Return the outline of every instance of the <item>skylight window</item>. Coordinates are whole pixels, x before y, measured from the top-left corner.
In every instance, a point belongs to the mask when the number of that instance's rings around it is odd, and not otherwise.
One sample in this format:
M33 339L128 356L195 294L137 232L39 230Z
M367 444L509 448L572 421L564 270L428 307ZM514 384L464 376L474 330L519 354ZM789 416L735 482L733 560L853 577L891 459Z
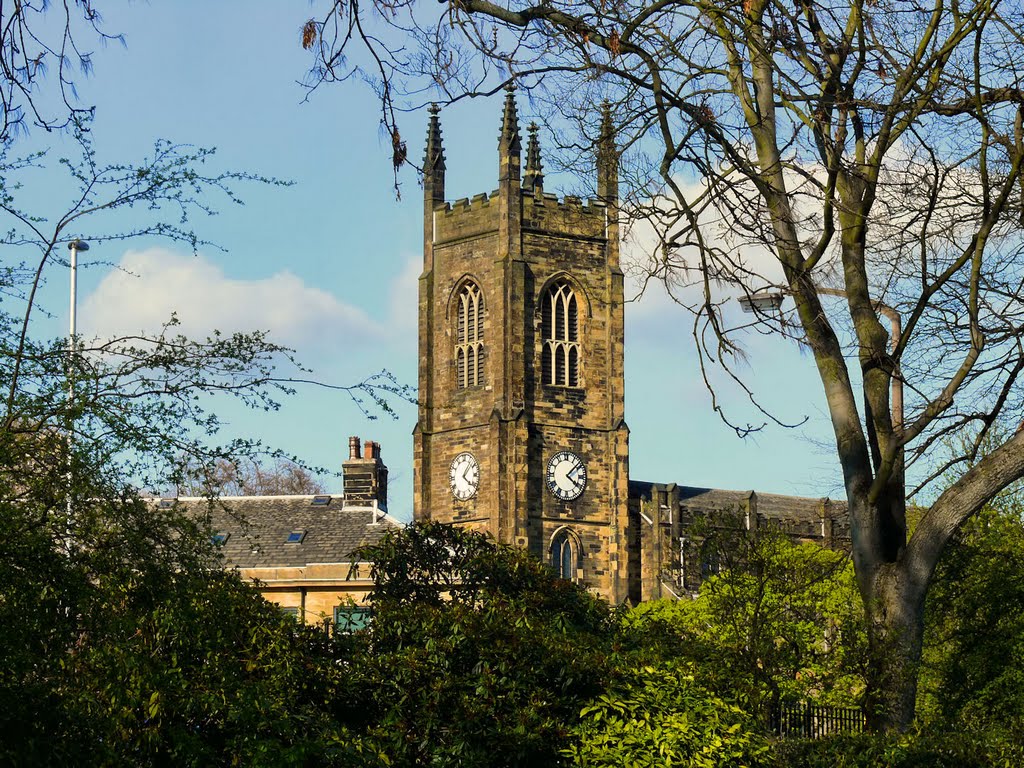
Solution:
M212 542L216 545L220 546L226 543L230 536L230 533L226 532L218 532L212 536Z
M327 506L330 504L332 496L328 495L317 495L313 497L312 502L311 501L312 506Z
M292 544L298 544L302 542L306 534L306 530L297 530L289 533L285 543Z

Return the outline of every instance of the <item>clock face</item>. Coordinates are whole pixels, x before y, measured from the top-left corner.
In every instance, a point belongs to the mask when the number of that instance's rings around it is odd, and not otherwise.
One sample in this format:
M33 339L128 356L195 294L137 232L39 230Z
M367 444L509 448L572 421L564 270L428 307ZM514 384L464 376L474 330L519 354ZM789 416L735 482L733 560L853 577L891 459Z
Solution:
M587 475L586 467L581 457L569 451L560 451L550 458L547 465L546 482L549 491L557 498L564 501L572 501L581 496L586 487Z
M474 496L479 488L480 474L479 462L471 453L463 452L455 457L451 463L449 475L451 492L456 499L464 501Z

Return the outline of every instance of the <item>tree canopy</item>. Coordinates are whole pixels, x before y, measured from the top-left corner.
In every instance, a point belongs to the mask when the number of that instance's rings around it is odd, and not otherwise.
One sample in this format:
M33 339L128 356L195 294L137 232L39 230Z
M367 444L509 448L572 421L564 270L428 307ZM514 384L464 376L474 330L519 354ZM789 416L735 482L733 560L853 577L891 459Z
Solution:
M752 713L767 713L783 702L810 701L823 705L860 708L864 700L867 651L863 613L848 553L824 549L816 544L794 542L780 532L768 528L752 532L740 531L711 540L720 549L720 572L706 577L694 599L654 601L637 606L623 619L626 632L639 646L658 651L667 658L689 660L692 674L701 685Z
M3 101L5 125L0 136L0 299L0 700L0 763L18 765L265 764L328 762L343 749L319 729L332 721L328 706L340 673L335 652L321 630L297 628L220 560L205 521L143 498L143 489L172 487L190 466L278 454L255 439L222 433L218 412L226 400L257 409L274 409L307 374L286 350L259 331L191 338L180 333L174 315L157 332L103 338L49 337L44 282L69 267L68 244L121 242L140 237L171 239L196 248L205 242L193 227L222 204L239 204L237 189L249 183L280 183L257 174L217 169L213 151L158 141L147 158L104 162L95 151L87 115L70 112L63 151L20 154L9 101ZM24 18L40 19L47 4L19 3L0 9L0 52L22 52L39 40L12 41ZM66 173L69 206L61 211L58 197L28 194L33 172L49 164ZM370 384L338 388L375 401L380 393ZM93 13L91 2L64 5L63 9ZM10 96L11 73L2 73L0 87Z
M952 729L1002 729L1009 733L1022 732L1024 666L1021 662L1024 637L1024 522L1019 492L1000 497L963 528L937 567L935 587L927 599L921 699L922 716Z

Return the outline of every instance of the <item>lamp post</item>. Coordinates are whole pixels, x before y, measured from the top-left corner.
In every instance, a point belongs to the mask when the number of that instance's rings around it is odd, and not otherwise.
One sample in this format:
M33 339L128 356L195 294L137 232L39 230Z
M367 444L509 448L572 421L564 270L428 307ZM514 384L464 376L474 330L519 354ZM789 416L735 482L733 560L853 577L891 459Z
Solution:
M759 314L770 314L780 309L784 298L784 292L772 292L766 289L762 289L750 294L746 294L738 298L742 310L746 313Z
M67 418L68 434L67 475L68 489L67 506L69 538L67 545L70 549L70 527L73 508L72 499L74 482L72 458L72 448L74 428L74 417L73 413L74 393L73 377L76 349L77 321L77 256L79 252L89 251L89 244L77 238L68 243L68 248L70 252L70 313L66 383L67 389Z
M769 314L780 309L786 295L792 292L787 289L773 290L761 289L752 293L740 297L739 302L744 313ZM898 437L902 437L902 431L904 418L903 395L903 384L898 361L894 360L891 388L891 414L894 430ZM902 331L902 318L896 309L874 298L872 302L875 309L889 320L891 326L890 343L891 352L895 353L901 339ZM819 294L846 298L849 294L841 289L814 286Z
M68 248L70 252L70 312L69 335L69 351L73 355L75 347L75 338L77 331L77 256L78 252L85 252L89 250L89 244L85 241L76 238L68 243Z

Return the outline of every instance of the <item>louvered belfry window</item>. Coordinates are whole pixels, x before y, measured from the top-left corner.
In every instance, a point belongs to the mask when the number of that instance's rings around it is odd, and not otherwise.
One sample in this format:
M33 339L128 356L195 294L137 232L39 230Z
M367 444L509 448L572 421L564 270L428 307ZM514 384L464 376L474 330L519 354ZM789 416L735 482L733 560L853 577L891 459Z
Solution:
M580 356L578 310L578 302L572 287L567 281L561 280L552 285L542 299L542 332L543 338L542 369L543 381L547 386L580 387Z
M472 282L466 282L459 293L457 311L456 351L455 350L457 387L460 389L482 385L484 376L483 331L483 319L484 307L482 294L478 286Z

